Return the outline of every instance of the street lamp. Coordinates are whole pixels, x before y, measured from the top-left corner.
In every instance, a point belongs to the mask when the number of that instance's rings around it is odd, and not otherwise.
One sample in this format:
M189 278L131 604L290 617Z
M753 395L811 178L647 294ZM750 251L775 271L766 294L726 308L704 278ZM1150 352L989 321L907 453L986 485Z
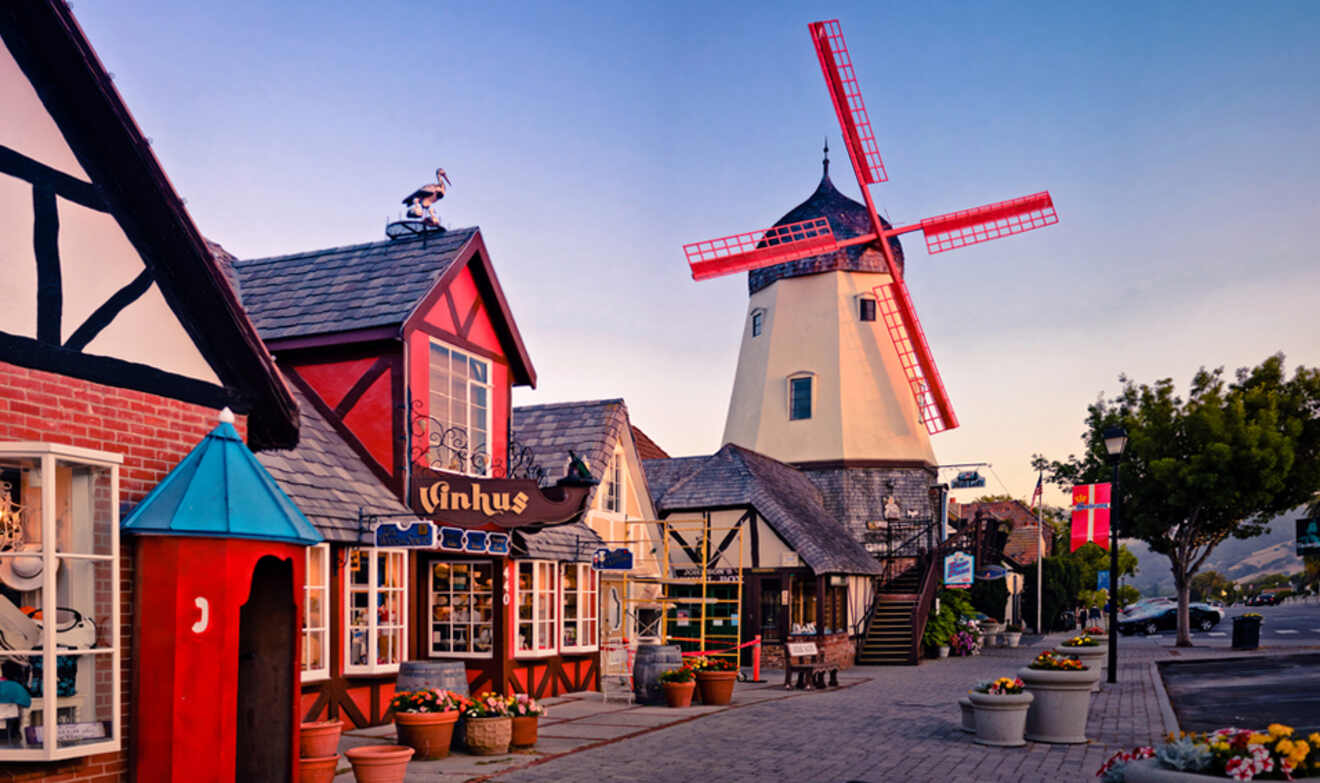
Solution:
M1113 471L1111 492L1110 535L1110 587L1109 610L1108 671L1108 682L1112 684L1117 683L1117 663L1118 611L1117 606L1119 581L1118 566L1118 537L1120 502L1119 479L1119 464L1128 439L1126 430L1121 426L1110 426L1103 433L1105 445Z

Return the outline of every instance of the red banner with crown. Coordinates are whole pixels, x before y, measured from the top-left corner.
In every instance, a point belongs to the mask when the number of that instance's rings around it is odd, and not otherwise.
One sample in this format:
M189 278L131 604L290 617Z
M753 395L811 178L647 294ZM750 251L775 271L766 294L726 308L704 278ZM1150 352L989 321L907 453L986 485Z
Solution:
M1111 491L1111 483L1098 483L1074 486L1072 495L1071 540L1071 552L1089 542L1093 542L1107 550L1109 546Z

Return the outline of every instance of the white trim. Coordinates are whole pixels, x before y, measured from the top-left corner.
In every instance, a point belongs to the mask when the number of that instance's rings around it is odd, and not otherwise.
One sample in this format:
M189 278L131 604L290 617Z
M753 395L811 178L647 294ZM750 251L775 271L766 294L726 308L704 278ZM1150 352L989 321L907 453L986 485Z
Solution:
M548 560L519 560L514 562L513 596L512 607L514 615L514 658L540 658L558 654L559 608L560 604L559 583L559 571L557 562ZM521 587L521 573L524 565L531 567L532 574L531 597L531 618L523 619L520 615L524 591ZM531 649L522 649L520 635L524 624L531 624ZM548 596L547 606L555 615L548 618L542 616L539 599ZM542 645L544 626L548 623L551 637L548 645ZM548 572L551 578L551 583L547 588L543 575Z
M467 463L459 473L471 476L490 477L495 445L492 441L494 396L492 379L493 361L469 350L457 347L433 336L428 336L427 355L427 411L431 418L448 422L450 428L458 428L461 424L449 421L451 411L447 411L443 417L437 417L431 407L435 392L431 387L432 358L434 347L439 346L452 354L456 353L464 357L470 362L475 361L485 366L486 381L473 380L469 366L466 378L466 395L465 420L461 425L467 445ZM473 462L472 439L472 393L474 386L484 390L486 399L485 405L486 419L484 430L485 438L485 459L484 472L473 472L471 468ZM452 388L444 390L443 395L447 400L452 398Z
M300 630L300 647L305 655L308 648L307 633L311 631L321 632L321 667L313 669L307 668L305 658L300 657L300 678L302 682L311 682L328 679L330 675L330 620L332 616L330 588L330 546L328 541L306 548L305 575L303 589L303 611L302 626ZM319 591L321 595L321 626L309 628L309 601L312 591ZM315 585L309 583L313 558L321 560L322 583Z
M59 443L50 443L34 441L0 441L0 456L24 456L35 457L48 454L85 463L108 467L122 464L123 459L122 455ZM116 510L115 517L119 516Z
M559 615L557 626L559 647L562 653L578 653L593 652L599 650L600 620L600 603L598 575L589 563L561 562L559 566ZM590 644L567 645L564 641L565 618L564 571L569 568L577 568L577 597L578 617L573 620L577 627L577 639L592 639ZM589 616L584 616L582 611L588 596L592 598L590 602L594 610Z
M426 621L424 629L427 650L430 657L475 659L489 659L493 657L496 638L494 587L496 579L502 568L499 562L487 560L433 560L429 561L427 572L424 576L427 605ZM452 607L452 598L457 593L467 595L469 617L474 610L473 601L478 596L489 595L491 603L491 619L488 623L469 620L461 622L469 628L469 647L475 639L475 631L478 626L489 625L491 632L491 649L487 651L456 651L436 649L434 638L436 623L450 626L450 640L451 648L453 638L452 629L460 623L453 620L435 621L436 599L437 594L434 588L434 567L441 564L451 566L450 587L447 593ZM453 565L484 566L489 569L490 590L474 591L475 581L470 575L467 590L459 592L453 589L452 570Z
M408 550L400 548L351 547L346 550L343 580L343 613L342 617L343 639L343 673L348 674L396 673L400 662L407 660L408 626ZM400 630L400 642L397 662L380 664L378 644L380 633L380 624L375 610L382 590L400 593L400 622L390 625ZM366 608L367 650L367 664L356 664L351 662L353 625L350 621L352 606L351 597L354 592L364 592L368 595ZM398 556L400 564L400 583L398 587L380 588L377 583L380 558ZM350 578L352 553L356 550L368 557L367 582L366 587L353 585Z

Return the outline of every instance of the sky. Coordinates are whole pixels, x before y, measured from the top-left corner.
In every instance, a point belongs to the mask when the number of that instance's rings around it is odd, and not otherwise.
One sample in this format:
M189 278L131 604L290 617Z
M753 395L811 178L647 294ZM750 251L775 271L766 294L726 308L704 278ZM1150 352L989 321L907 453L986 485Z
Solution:
M1320 5L1314 2L898 3L541 3L293 2L151 3L140 0L77 0L74 12L202 232L242 259L379 240L406 195L444 166L453 184L439 211L449 227L479 225L539 376L537 389L515 389L515 404L624 397L633 420L673 456L714 452L720 444L747 303L745 274L693 283L682 254L683 243L767 227L812 193L820 177L821 143L829 137L835 185L860 200L806 27L811 20L840 18L890 179L870 188L878 208L896 224L1048 189L1054 197L1059 225L930 257L917 234L906 235L907 281L961 426L932 440L940 464L987 462L987 489L954 493L965 501L983 492L1030 496L1032 453L1059 459L1079 449L1086 405L1117 390L1120 372L1142 383L1172 376L1183 388L1198 367L1253 365L1281 350L1291 365L1320 366L1320 274L1312 234L1320 212L1320 46ZM1049 489L1046 501L1067 505L1062 491Z

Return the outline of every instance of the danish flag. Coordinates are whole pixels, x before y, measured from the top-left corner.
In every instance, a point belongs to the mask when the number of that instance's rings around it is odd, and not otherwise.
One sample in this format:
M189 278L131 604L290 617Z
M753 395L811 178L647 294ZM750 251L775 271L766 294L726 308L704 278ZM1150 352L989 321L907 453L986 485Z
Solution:
M1088 542L1093 542L1108 550L1109 542L1111 483L1100 483L1074 486L1072 494L1073 510L1071 520L1071 551L1075 551Z

